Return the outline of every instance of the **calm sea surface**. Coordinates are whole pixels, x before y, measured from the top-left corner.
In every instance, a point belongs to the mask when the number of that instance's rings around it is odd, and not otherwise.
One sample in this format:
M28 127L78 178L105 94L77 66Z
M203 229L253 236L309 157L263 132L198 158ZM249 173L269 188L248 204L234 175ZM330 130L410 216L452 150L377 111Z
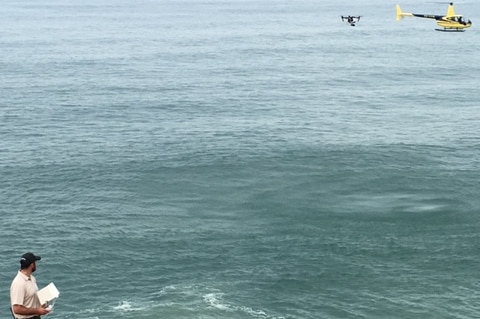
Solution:
M9 318L9 285L17 270L20 255L29 250L43 257L35 274L40 287L54 281L61 294L50 319L198 319L229 318L292 319L396 318L401 319L479 318L480 308L479 266L480 262L480 35L480 4L473 1L456 2L456 12L466 14L474 23L465 33L434 32L434 20L408 18L395 22L395 1L328 1L238 0L91 0L3 1L0 10L0 211L2 215L0 255L0 318ZM400 4L405 12L445 14L447 4L406 0ZM341 21L340 15L363 15L356 28Z

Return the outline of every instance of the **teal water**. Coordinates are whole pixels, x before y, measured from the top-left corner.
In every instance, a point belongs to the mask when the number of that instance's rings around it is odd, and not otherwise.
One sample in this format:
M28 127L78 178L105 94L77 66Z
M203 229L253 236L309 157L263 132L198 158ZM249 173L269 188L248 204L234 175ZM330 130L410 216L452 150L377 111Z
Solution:
M469 16L474 26L464 33L436 33L434 21L409 18L397 23L394 18L395 2L367 1L361 4L348 0L341 4L304 1L129 1L6 1L2 2L0 108L0 185L1 237L0 316L8 319L8 290L21 254L30 250L42 256L36 275L40 287L53 281L62 294L50 318L95 319L126 318L260 318L264 319L345 318L476 318L479 312L480 200L478 194L480 175L479 35L480 7L474 2L456 3L456 11ZM445 4L401 2L403 11L440 14L447 10ZM355 28L341 22L340 15L363 15Z

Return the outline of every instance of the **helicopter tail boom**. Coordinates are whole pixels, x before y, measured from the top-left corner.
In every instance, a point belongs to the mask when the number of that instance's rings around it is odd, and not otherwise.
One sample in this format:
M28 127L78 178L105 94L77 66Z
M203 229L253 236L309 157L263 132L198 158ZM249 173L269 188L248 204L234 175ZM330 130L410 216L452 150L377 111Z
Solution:
M396 8L396 21L398 21L405 16L413 16L413 14L411 13L406 13L402 12L400 7L397 3Z

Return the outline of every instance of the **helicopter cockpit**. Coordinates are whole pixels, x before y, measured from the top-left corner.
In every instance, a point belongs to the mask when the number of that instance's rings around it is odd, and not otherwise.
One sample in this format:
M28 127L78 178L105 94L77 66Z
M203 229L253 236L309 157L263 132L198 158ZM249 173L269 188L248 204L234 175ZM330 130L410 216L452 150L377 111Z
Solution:
M459 23L464 24L464 25L471 24L471 21L470 20L465 18L462 16L456 16L455 18L454 16L452 20Z
M471 24L471 20L463 17L460 17L459 20L459 22L465 25L470 24Z

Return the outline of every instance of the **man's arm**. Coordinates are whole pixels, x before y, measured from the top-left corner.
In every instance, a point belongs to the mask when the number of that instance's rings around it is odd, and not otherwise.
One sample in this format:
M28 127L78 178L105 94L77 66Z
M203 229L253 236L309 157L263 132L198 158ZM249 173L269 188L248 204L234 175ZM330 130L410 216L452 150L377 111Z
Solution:
M49 313L50 311L47 309L42 307L32 308L28 308L22 305L16 304L14 304L12 308L14 313L20 315L33 315L35 316L40 315L44 315Z

